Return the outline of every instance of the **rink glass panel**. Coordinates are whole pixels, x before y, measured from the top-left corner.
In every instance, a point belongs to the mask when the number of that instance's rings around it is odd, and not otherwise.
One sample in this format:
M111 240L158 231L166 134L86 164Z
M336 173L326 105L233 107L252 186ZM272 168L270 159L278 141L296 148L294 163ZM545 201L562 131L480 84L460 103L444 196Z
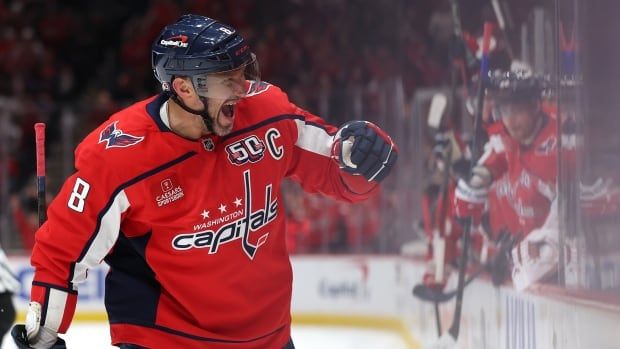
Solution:
M620 294L620 212L617 206L617 193L620 182L620 119L618 113L620 102L618 95L620 88L620 68L618 64L620 53L617 43L620 26L614 16L620 9L620 4L614 1L601 1L587 2L583 0L562 1L559 7L559 17L563 23L573 23L577 33L577 70L583 77L583 84L572 94L569 88L560 89L560 112L565 111L576 120L577 150L577 161L574 169L565 161L560 167L562 171L560 189L566 205L560 209L567 245L578 253L574 256L564 255L566 287L573 289L589 289L605 291L605 293ZM593 209L587 199L587 188L604 184L603 196Z
M397 165L382 183L379 195L361 203L352 204L337 202L317 194L304 194L298 185L289 181L284 183L283 192L288 221L287 234L289 249L292 253L399 253L403 244L421 239L418 233L419 213L423 171L421 171L424 154L428 152L427 145L421 139L420 121L410 107L409 98L405 98L402 79L395 77L381 82L371 91L361 86L352 86L333 95L321 95L316 107L323 110L324 115L356 115L358 119L369 120L388 132L400 149ZM349 120L326 117L329 123L340 125ZM426 102L430 101L430 93Z

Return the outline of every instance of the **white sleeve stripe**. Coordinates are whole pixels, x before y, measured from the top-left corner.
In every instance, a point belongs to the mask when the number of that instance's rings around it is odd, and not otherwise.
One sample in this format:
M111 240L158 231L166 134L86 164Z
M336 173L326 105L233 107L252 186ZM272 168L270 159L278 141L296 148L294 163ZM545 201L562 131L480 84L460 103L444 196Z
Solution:
M65 313L65 308L68 296L67 292L51 288L47 290L49 292L48 297L46 304L46 311L45 318L43 324L45 327L57 332L62 322L63 317Z
M82 282L86 279L88 269L97 266L109 252L116 242L118 237L122 214L131 206L123 189L114 198L113 202L103 215L98 230L94 233L94 238L83 257L75 263L71 282L73 285Z
M501 136L497 135L492 135L489 140L489 145L491 146L492 150L499 154L500 153L504 153L505 149Z
M500 135L492 135L487 143L485 144L483 153L478 160L476 164L482 165L490 157L492 153L500 154L505 152L505 148Z
M298 137L295 145L303 149L320 155L327 156L331 156L331 150L334 138L324 129L318 126L307 123L303 120L295 119L298 132Z

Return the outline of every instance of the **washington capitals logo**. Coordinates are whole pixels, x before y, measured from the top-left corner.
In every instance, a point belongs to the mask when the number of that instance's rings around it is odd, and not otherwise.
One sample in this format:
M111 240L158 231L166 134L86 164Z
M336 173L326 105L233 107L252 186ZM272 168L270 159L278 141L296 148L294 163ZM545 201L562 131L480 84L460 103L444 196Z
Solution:
M176 235L172 240L172 246L175 250L182 251L189 250L195 248L208 250L208 254L216 254L221 246L235 241L240 240L242 249L250 260L253 260L259 248L266 243L270 233L262 229L277 218L278 212L278 198L273 196L273 184L269 184L265 187L264 202L263 208L253 208L252 189L250 171L247 170L243 172L244 180L245 195L244 200L238 199L240 207L242 201L245 203L244 208L240 210L241 216L228 215L226 219L223 219L226 224L221 226L216 230L208 229L192 233L184 233ZM230 217L239 217L233 221L229 221ZM262 235L258 238L254 237L257 233ZM225 212L225 205L221 211Z
M124 133L122 130L116 128L117 120L115 122L107 126L100 134L100 138L98 143L106 142L106 149L117 147L128 147L136 144L142 141L145 137L139 137Z
M259 94L268 90L271 85L269 83L262 81L256 82L258 81L250 81L250 84L248 90L246 94L247 97L253 96Z
M556 137L550 137L541 144L536 148L535 153L537 155L547 155L551 153L556 147L556 143L557 143Z

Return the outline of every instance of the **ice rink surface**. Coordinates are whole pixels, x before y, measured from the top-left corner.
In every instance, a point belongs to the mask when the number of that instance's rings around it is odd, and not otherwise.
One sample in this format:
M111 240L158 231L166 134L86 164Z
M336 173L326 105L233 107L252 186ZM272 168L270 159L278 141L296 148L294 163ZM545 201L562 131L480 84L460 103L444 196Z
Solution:
M323 327L302 325L304 326L293 326L292 335L297 349L387 349L407 349L406 345L396 333L384 331L346 327ZM68 333L64 337L67 342L68 349L108 349L117 348L111 346L107 324L85 323L77 323L72 325ZM7 334L1 349L15 349L16 347Z

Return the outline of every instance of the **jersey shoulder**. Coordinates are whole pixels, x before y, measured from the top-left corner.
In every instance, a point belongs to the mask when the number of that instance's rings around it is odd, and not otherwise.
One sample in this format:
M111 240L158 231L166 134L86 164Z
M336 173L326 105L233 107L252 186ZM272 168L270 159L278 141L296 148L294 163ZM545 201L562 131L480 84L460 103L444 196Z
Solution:
M543 115L543 124L542 128L533 143L537 147L543 145L551 150L554 150L557 143L557 123L556 119L552 118L547 115Z
M155 132L159 132L158 127L147 111L147 105L155 100L155 96L139 102L117 112L86 136L76 149L75 154L75 165L78 170L86 166L98 166L104 173L106 168L117 167L118 164L129 163L134 159L139 159L145 156L149 137Z
M552 117L547 114L543 114L543 120L544 124L543 127L540 134L544 136L542 137L556 136L558 131L558 123L556 118Z
M555 158L557 155L557 149L560 143L558 137L558 120L545 114L545 123L538 136L534 141L533 146L534 152L536 156L549 157ZM570 150L574 149L576 138L566 135L562 135L561 146L562 144L562 150Z
M252 82L247 96L240 101L237 105L238 111L241 117L235 121L246 126L250 124L259 122L276 117L287 115L295 114L297 107L289 101L287 94L277 86L267 82L261 81L260 83Z

